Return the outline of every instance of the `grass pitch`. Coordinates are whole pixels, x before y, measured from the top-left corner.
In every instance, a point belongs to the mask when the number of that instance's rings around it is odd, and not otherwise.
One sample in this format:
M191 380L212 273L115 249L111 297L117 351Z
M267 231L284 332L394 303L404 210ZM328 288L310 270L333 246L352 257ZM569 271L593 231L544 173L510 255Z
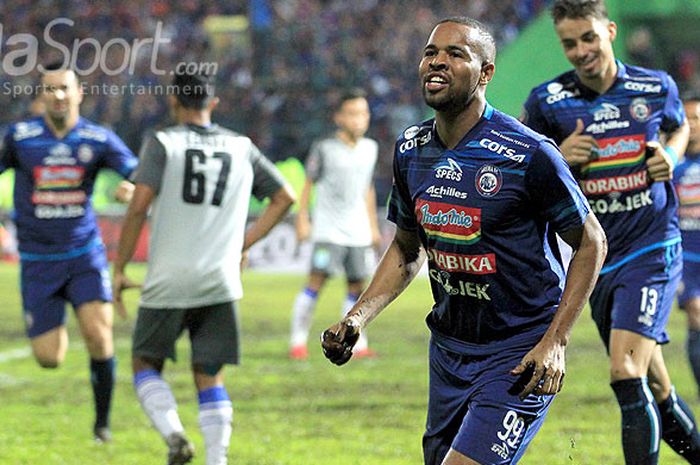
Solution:
M244 274L245 296L239 307L242 330L242 366L227 369L226 381L234 406L234 429L229 457L232 465L416 465L422 463L421 443L427 398L427 352L428 332L423 321L431 303L427 280L419 279L369 327L370 344L381 356L373 360L354 360L340 368L324 360L318 344L312 340L309 361L292 363L286 358L290 305L304 281L303 276L257 274L249 271ZM28 355L22 320L16 266L2 264L0 272L0 464L17 465L166 464L166 448L140 408L131 385L129 349L138 294L126 293L131 317L114 325L119 368L112 418L113 444L96 446L91 439L92 403L88 379L88 359L71 313L69 320L71 346L65 364L57 370L41 370ZM587 311L579 320L568 351L567 384L552 406L545 424L520 463L526 465L622 465L618 408L608 384L606 356ZM166 365L165 378L172 384L184 425L198 450L193 464L204 464L204 450L197 424L197 401L189 370L189 345L185 338L179 344L179 363ZM696 389L684 355L685 316L675 310L670 321L671 343L664 349L678 392L697 410ZM321 294L312 330L313 336L338 319L344 295L343 281L335 278ZM685 463L663 444L660 463L667 465ZM144 267L133 265L129 271L135 277L143 277Z

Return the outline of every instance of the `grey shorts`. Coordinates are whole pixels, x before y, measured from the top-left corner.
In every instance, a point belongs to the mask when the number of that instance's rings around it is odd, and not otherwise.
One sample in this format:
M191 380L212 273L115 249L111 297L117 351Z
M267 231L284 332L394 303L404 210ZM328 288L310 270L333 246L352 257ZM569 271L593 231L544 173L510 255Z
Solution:
M331 276L343 270L348 281L360 281L365 279L370 275L375 259L372 247L351 247L322 242L314 243L311 261L311 271L314 273L319 273Z
M235 301L203 307L180 309L140 307L133 335L132 352L133 356L163 360L167 358L176 360L176 342L184 330L188 329L192 351L192 363L201 365L220 364L239 364L239 333Z

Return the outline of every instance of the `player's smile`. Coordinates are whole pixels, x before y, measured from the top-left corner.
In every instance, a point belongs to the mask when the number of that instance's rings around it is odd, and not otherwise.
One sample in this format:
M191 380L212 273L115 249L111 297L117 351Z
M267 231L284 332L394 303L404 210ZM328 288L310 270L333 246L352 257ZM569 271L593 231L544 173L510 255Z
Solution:
M444 73L430 73L424 77L424 86L426 90L431 93L436 93L448 87L449 85L449 80Z

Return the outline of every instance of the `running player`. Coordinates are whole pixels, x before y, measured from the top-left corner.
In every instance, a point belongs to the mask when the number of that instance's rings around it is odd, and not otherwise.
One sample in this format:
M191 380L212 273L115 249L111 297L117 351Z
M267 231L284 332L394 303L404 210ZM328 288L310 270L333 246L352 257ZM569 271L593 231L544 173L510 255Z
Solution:
M688 333L687 348L690 364L697 384L700 389L700 96L692 96L684 100L684 107L690 130L689 141L684 161L675 168L673 180L679 200L679 222L683 243L683 270L682 289L679 295L679 305L687 314Z
M555 144L487 104L485 90L494 74L495 44L492 35L477 21L460 17L443 20L432 30L418 68L425 102L435 110L435 118L406 129L395 145L394 180L388 218L397 224L396 234L367 289L344 319L324 332L322 339L323 352L333 363L343 364L352 357L352 348L363 328L412 281L427 256L430 282L435 303L426 320L432 335L430 346L430 378L427 428L423 441L425 465L481 465L517 463L544 420L554 394L561 389L565 370L565 350L573 325L591 291L605 254L605 237ZM547 238L550 231L556 231L576 250L564 284L564 271L556 253L549 247Z
M675 83L667 73L626 65L615 59L612 44L617 34L617 24L609 20L604 2L600 0L556 0L551 9L555 28L564 52L574 69L534 88L525 105L524 120L529 126L555 140L579 181L583 191L606 232L610 250L591 299L592 314L610 357L610 381L622 412L622 441L626 464L654 464L658 462L659 433L672 448L692 463L700 464L700 441L691 410L674 391L663 360L661 345L668 342L666 326L681 272L681 240L677 217L677 201L670 181L675 160L685 149L688 138L688 128Z
M95 439L102 442L110 440L109 417L114 380L115 365L112 333L113 311L108 265L91 200L95 180L100 168L111 168L124 177L128 177L137 163L136 157L114 133L81 117L78 111L83 97L79 81L74 71L50 65L41 79L44 114L15 124L9 128L0 157L0 172L10 168L15 168L14 205L21 265L21 289L26 329L35 359L43 368L57 368L64 360L68 345L66 326L65 303L70 302L74 308L80 330L90 356L90 377L94 394L96 417L93 430ZM118 201L128 201L134 186L124 180L118 191Z
M175 343L184 330L188 329L192 350L192 369L199 402L199 424L206 446L206 465L226 465L231 431L232 405L224 385L223 365L239 363L239 339L235 302L242 297L240 266L242 254L281 220L294 200L293 193L272 163L268 161L248 138L211 123L211 113L218 103L210 76L199 73L177 73L172 84L177 94L169 96L169 103L178 125L157 132L146 140L141 149L139 165L134 175L136 188L123 225L114 272L113 282L116 305L122 308L121 291L133 285L123 272L133 254L140 232L152 204L149 263L133 338L132 363L136 393L145 412L168 445L168 465L185 464L192 459L194 451L176 411L177 406L169 385L161 376L166 358L176 359ZM269 196L271 201L257 221L245 230L251 191L259 200Z
M293 305L289 357L299 360L308 358L307 340L318 295L329 276L343 268L347 282L347 296L343 304L341 315L345 315L357 300L374 263L374 252L371 247L379 242L376 208L376 199L372 178L377 159L378 145L374 140L364 137L369 127L370 113L365 94L361 89L353 89L343 94L334 113L334 121L338 129L334 136L318 141L313 145L306 164L306 181L301 197L296 222L297 237L299 241L306 240L310 235L314 243L311 264L311 269L306 286L297 296ZM370 357L376 355L368 348L367 335L363 334L355 347L355 357ZM311 190L316 185L316 202L311 223L308 212Z

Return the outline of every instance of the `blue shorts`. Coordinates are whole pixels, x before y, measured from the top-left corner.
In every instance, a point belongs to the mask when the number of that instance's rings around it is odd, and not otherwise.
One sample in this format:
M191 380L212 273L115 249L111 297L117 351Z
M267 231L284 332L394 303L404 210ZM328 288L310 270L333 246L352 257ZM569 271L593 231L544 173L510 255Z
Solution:
M683 276L678 299L679 307L685 310L685 307L690 300L700 297L700 262L684 260L683 265Z
M519 399L516 384L519 379L508 372L517 366L532 346L505 348L496 354L473 356L458 354L444 349L431 340L430 347L430 378L427 426L423 439L424 465L440 465L451 447L459 452L484 465L508 465L517 463L541 426L554 396L539 396L531 394L524 400Z
M70 302L74 309L87 302L96 301L111 302L112 298L109 269L104 246L100 245L77 257L64 260L45 261L39 260L21 260L21 291L23 302L23 309L27 335L32 338L65 324L65 301Z
M608 348L611 328L631 331L663 344L669 342L666 327L682 272L681 244L676 244L649 252L622 266L600 276L590 299L592 315L603 341Z

